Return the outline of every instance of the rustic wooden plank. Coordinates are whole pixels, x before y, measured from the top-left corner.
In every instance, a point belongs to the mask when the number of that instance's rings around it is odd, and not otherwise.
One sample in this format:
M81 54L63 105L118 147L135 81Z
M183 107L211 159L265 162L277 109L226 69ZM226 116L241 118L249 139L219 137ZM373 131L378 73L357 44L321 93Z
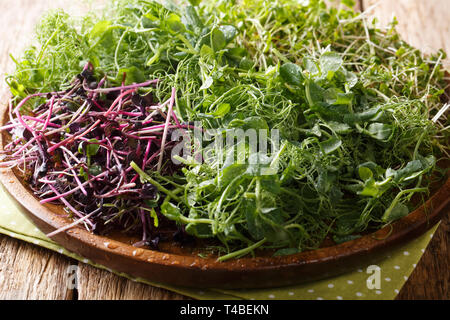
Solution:
M27 243L0 235L0 300L8 299L15 300L31 299L48 300L57 300L72 299L74 291L69 288L68 283L67 270L72 262L68 259L49 250L31 245Z
M68 288L66 271L69 265L73 263L71 260L45 249L3 236L0 236L0 299L72 299L73 291ZM4 98L8 91L3 79L4 74L13 70L13 64L8 53L18 53L31 39L31 33L38 18L45 9L60 4L68 5L69 1L44 1L20 0L18 1L0 1L0 71L1 75L0 90L0 96Z
M393 16L397 17L398 23L397 29L403 38L411 44L427 53L435 52L441 48L450 54L450 22L448 15L450 4L449 0L398 0L394 1L388 0L363 0L363 9L368 10L371 6L376 5L370 12L370 16L377 18L381 26L385 26L392 20ZM450 281L449 260L450 260L449 247L450 219L447 215L443 220L428 248L407 282L399 293L396 299L450 299L449 285ZM450 61L448 57L443 63L450 69Z
M450 300L450 293L449 289L450 279L450 257L449 250L450 218L448 215L442 220L441 224L417 266L404 286L397 297L397 299L429 299L434 300L443 299Z
M363 6L366 11L372 6L376 6L369 12L378 19L381 26L385 26L391 22L394 16L397 17L398 23L397 28L403 39L412 45L422 50L426 53L432 53L442 48L448 53L450 52L450 22L448 18L448 14L450 9L450 1L446 0L398 0L394 1L390 0L362 0ZM450 67L450 59L446 59L445 64Z
M187 298L177 294L166 290L135 282L115 275L107 271L95 268L80 262L77 275L78 279L78 299L81 300L139 300L178 300L185 299Z

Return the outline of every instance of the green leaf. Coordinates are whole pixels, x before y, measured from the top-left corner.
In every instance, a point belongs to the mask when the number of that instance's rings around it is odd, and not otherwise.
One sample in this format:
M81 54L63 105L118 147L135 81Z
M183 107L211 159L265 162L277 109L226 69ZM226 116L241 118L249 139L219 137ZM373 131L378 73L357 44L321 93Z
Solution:
M409 210L407 206L403 204L396 204L395 207L390 210L386 210L385 214L383 215L382 220L387 223L397 220L408 215L409 214Z
M346 114L343 119L345 122L350 124L366 122L377 119L382 114L381 110L382 111L380 106L377 106L358 113L350 114Z
M246 130L250 129L261 130L269 130L269 127L267 123L262 117L256 116L251 116L253 117L248 117L244 119L243 129Z
M358 83L358 79L357 75L352 72L345 70L346 83L346 87L348 90L352 88Z
M221 30L217 28L214 28L211 33L211 46L215 53L216 52L221 50L226 47L227 41L225 37L225 36Z
M279 194L281 190L281 186L279 181L276 176L270 176L264 175L266 176L262 176L258 179L260 179L261 187L265 190L270 192L274 194ZM270 164L270 162L264 162L264 160L260 163ZM273 160L269 158L268 160Z
M342 146L342 141L339 139L335 137L333 137L329 139L320 143L322 148L325 153L325 154L329 154L335 151Z
M325 194L329 192L335 179L335 175L331 174L328 170L321 168L317 171L319 172L317 180L315 184L315 187L319 193Z
M207 76L203 82L202 87L201 85L200 90L202 90L207 89L211 87L214 81L214 79L210 76L208 76L208 78Z
M185 27L181 20L180 16L174 13L172 13L166 18L165 22L167 26L169 31L174 34L179 33L185 30Z
M78 151L80 154L84 154L85 150L84 152L84 146L85 142L83 141L79 143L78 146Z
M367 181L373 177L373 173L372 170L366 167L361 167L363 166L359 167L358 172L360 177L363 181Z
M97 154L100 147L100 146L97 139L92 139L87 142L88 144L86 148L86 155L90 157L93 156L94 156Z
M436 165L436 158L432 155L430 155L426 157L424 157L419 154L418 153L417 158L420 162L421 160L422 166L425 170L429 170L430 169Z
M309 72L311 75L315 75L319 73L319 69L317 65L313 60L309 58L305 58L303 61L303 63L305 70Z
M368 180L367 180L362 191L358 192L359 195L366 196L374 197L375 198L379 196L380 195L380 191L376 184L375 180L372 178Z
M251 153L248 159L249 164L245 173L246 175L253 176L260 176L264 174L265 173L264 169L269 169L269 166L271 162L271 158L267 157L267 155L259 152L255 153ZM276 188L275 184L272 186Z
M200 224L190 223L186 225L185 229L187 233L195 237L200 238L210 238L214 236L211 229L211 226L207 224Z
M248 117L244 119L234 119L228 124L228 128L237 128L241 127L243 130L252 129L258 130L262 129L265 130L269 130L269 126L265 120L261 117L257 116L251 116L253 117Z
M171 203L167 201L163 201L165 202L161 205L161 213L165 216L171 220L177 221L180 219L181 213L180 209Z
M160 197L159 192L157 195L157 199L146 200L144 201L146 206L150 208L155 208L159 207L159 205L158 201Z
M227 54L228 55L234 59L240 61L242 58L247 57L248 53L246 52L248 51L243 48L229 48Z
M88 173L85 171L83 167L82 166L79 170L79 176L83 177L85 181L88 181L89 179Z
M230 104L226 103L223 103L219 105L214 113L211 114L217 118L219 118L223 117L230 112L231 107Z
M340 134L352 132L352 128L348 125L347 124L333 121L329 121L327 124L333 131Z
M358 195L368 196L376 198L379 197L392 186L391 182L392 178L389 177L382 181L376 181L375 178L374 173L377 175L381 175L384 170L372 162L368 162L363 164L358 167L358 172L360 177L364 182L364 186L362 190L357 192Z
M150 214L154 221L154 226L157 227L159 226L159 220L156 212L154 208L152 208L150 212Z
M140 83L146 81L147 79L141 68L138 68L134 66L131 66L133 67L120 69L116 78L117 83L121 83L123 78L123 74L126 73L125 85L129 85L135 83Z
M105 33L111 25L112 24L111 21L105 20L103 20L94 25L94 26L89 34L89 38L92 40L96 40L103 37Z
M90 157L96 155L100 147L100 146L97 139L90 139L92 140L84 141L80 142L78 146L78 151L80 154L84 154L88 157Z
M348 8L353 9L355 6L355 1L353 0L341 0L341 3L348 7Z
M201 0L189 0L190 4L193 6L198 6L201 2Z
M186 9L185 13L182 18L182 20L184 23L187 29L196 33L199 34L204 26L199 16L198 15L196 8L192 6L187 6Z
M386 175L389 176L393 176L394 182L400 183L405 181L409 181L414 179L428 171L435 165L436 160L434 156L430 155L429 157L425 158L421 156L418 156L419 160L415 160L408 162L404 168L397 170L390 169Z
M292 63L287 63L280 67L280 74L282 78L286 83L290 85L301 86L303 82L303 77L301 68L297 65Z
M358 171L360 167L365 167L371 170L373 174L374 177L378 177L383 176L386 170L385 170L380 166L373 162L369 161L364 163L363 163L358 166Z
M324 96L325 100L328 104L335 105L347 105L351 103L353 99L354 95L353 93L346 93L340 92L335 88L330 88L326 90L325 89Z
M343 64L343 60L341 56L339 54L332 52L327 52L321 55L319 62L320 64L320 68L323 75L327 75L329 72L333 72L333 73L337 71L341 68Z
M320 137L322 136L322 132L320 128L320 126L317 122L311 129L305 129L305 132L309 134L314 135L318 137Z
M305 88L306 93L306 97L310 107L314 110L318 110L315 108L322 106L324 102L324 94L325 90L319 85L313 81L307 81L307 84Z
M245 199L243 202L242 210L244 214L246 221L246 225L249 232L253 239L260 240L264 238L265 233L264 228L261 224L261 222L258 218L258 213L255 204L253 200Z
M201 58L205 59L207 61L214 59L214 50L209 46L205 44L201 46L200 53Z
M220 26L219 29L223 34L227 43L229 43L237 36L238 32L238 31L234 26L230 25L222 25L224 26Z
M264 238L275 242L287 240L286 230L279 225L283 222L283 218L280 215L281 211L277 208L261 208L259 211L256 207L255 201L251 199L246 199L244 202L243 210L246 220L247 227L251 236L255 240L260 240Z
M221 173L218 177L218 183L221 189L227 186L237 177L241 175L245 172L247 168L246 165L242 164L234 163L223 169Z
M245 70L250 70L254 68L255 64L253 61L245 57L241 59L239 63L239 68Z
M422 165L421 161L417 160L413 160L413 161L408 162L406 166L403 168L395 172L394 179L396 182L400 182L405 180L409 180L414 178L419 175L422 169Z
M368 130L368 134L374 138L381 141L385 142L389 141L392 136L393 132L393 126L388 124L378 123L373 123L369 125Z
M158 22L159 20L159 18L149 12L148 12L143 15L145 19L144 20L144 25L151 26L152 26L154 22ZM147 22L146 20L147 18Z

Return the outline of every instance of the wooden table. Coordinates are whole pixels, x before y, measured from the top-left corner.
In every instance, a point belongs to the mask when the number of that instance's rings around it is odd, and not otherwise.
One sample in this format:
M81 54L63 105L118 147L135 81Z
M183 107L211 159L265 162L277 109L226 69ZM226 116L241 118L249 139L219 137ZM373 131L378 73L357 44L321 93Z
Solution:
M182 299L186 297L161 289L133 282L110 273L70 259L46 249L0 235L0 299L66 299L71 300L84 299ZM427 52L432 52L442 48L450 52L450 33L450 21L448 17L450 6L450 0L380 0L362 0L357 3L358 8L366 10L378 1L378 6L370 9L369 14L378 18L381 24L389 23L393 15L397 16L399 23L398 28L405 40ZM0 1L0 71L3 75L13 70L13 65L8 53L19 55L24 46L31 41L30 33L40 15L49 8L62 8L71 13L79 13L87 10L80 0L18 0L14 1ZM448 214L441 224L432 241L413 273L399 294L397 299L450 299L449 284L450 280L449 261L450 256L448 249L450 224ZM67 270L71 266L77 266L78 286L76 290L67 288ZM2 80L0 90L0 97L5 96L8 91Z

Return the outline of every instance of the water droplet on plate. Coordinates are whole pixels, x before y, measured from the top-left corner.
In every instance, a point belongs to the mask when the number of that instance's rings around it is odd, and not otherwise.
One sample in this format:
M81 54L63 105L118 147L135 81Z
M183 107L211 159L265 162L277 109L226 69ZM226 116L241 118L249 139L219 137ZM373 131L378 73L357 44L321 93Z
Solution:
M143 254L144 250L142 249L137 249L132 252L133 256L139 256Z
M116 244L114 244L109 242L105 242L104 244L106 248L111 249L115 249L119 246Z

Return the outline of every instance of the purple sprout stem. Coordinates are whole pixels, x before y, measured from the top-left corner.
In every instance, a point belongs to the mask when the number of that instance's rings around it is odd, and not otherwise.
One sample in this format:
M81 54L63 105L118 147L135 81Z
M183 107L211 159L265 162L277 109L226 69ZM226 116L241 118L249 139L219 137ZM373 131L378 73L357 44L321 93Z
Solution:
M18 159L5 162L0 162L0 167L5 168L9 167L10 166L20 165L21 164L30 161L36 160L39 158L36 156L32 157L26 158L20 158Z
M168 129L170 122L172 112L174 103L175 102L176 88L174 88L176 87L172 88L172 93L168 109L167 116L165 124L165 128L163 134L161 146L160 156L157 167L157 172L159 173L161 169L163 159L165 144L166 142Z
M119 111L118 114L128 116L134 117L138 117L142 115L142 113L140 112L133 112Z
M42 93L36 93L28 96L21 101L12 112L15 113L16 113L31 99L37 97L41 97L49 95L49 94L53 96L54 95L64 94L65 92L66 91L62 91L58 92Z
M141 220L142 222L143 228L143 232L142 241L145 241L147 238L147 222L145 217L145 213L143 209L140 209L139 211Z
M16 127L18 125L14 124L10 124L8 125L7 125L0 127L0 131L2 131L12 129Z
M31 144L36 140L36 137L34 137L31 139L21 147L15 152L12 155L12 157L17 156L21 153Z
M50 121L52 115L54 104L55 97L53 96L52 95L50 102L50 106L48 111L48 115L46 120L42 129L42 131L45 131Z
M25 116L22 116L24 119L29 120L43 124L44 124L47 122L43 120L38 118L24 115ZM47 126L57 128L61 128L61 125L54 124L49 121L47 124ZM42 130L42 131L46 129L47 128L43 129Z
M85 189L82 185L81 181L79 180L78 176L73 168L73 166L71 166L69 158L68 158L66 153L63 152L69 169L73 175L75 180L80 188L81 192L86 196L88 195L87 191Z
M82 214L77 210L60 194L59 193L51 184L48 184L49 188L59 197L58 199L62 201L64 205L68 208L75 214L79 217L82 218L85 216ZM92 228L94 225L93 223L88 220L86 222L91 225Z
M52 152L61 146L67 145L67 144L72 142L76 140L81 138L86 135L94 129L95 129L96 126L101 123L101 120L97 120L95 123L81 134L79 135L73 136L58 143L48 148L47 152L50 153Z
M145 167L146 161L147 161L151 146L152 142L152 140L149 140L147 144L143 160L142 170L145 171Z
M81 188L79 186L62 194L56 193L57 195L53 197L40 200L40 203L45 203L54 201L72 194ZM83 186L83 187L87 185L92 182L109 174L108 170L90 179L81 185Z
M72 228L85 221L89 223L90 221L88 220L92 215L96 213L96 211L94 211L87 215L86 215L70 224L62 227L54 231L47 234L45 235L49 238L50 238L60 233L68 230ZM93 226L92 222L91 225Z
M126 91L125 91L119 95L110 107L104 114L105 118L106 117L113 111L117 104L119 104L122 98L127 95L133 93L135 90L135 88L133 88Z
M153 122L153 120L151 117L149 120L142 122L142 125L147 125Z

